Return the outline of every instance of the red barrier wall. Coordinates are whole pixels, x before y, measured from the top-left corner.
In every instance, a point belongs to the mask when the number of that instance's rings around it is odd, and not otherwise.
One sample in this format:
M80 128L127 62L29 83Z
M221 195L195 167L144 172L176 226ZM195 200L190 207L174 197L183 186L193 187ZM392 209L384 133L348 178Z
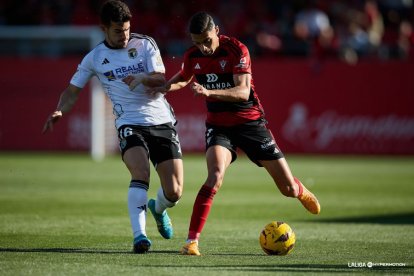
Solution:
M336 61L328 62L317 68L311 68L306 60L270 60L253 60L253 76L258 93L266 112L267 119L279 146L284 152L311 153L414 154L414 73L414 64L399 62L377 62L363 63L353 66ZM44 121L56 105L58 97L69 81L81 57L73 57L55 60L33 59L1 59L0 150L88 150L90 141L89 137L90 127L90 95L88 88L84 90L74 110L60 122L52 134L41 135L41 131ZM168 95L168 99L174 108L179 122L178 127L183 149L187 151L204 151L204 103L202 99L194 97L187 88ZM167 77L172 75L181 67L178 59L166 58Z
M262 100L267 113L270 124L281 147L291 152L344 153L414 153L414 110L412 106L414 102L414 64L409 64L397 62L378 63L364 63L352 66L339 62L333 62L327 63L317 70L310 70L309 65L302 61L294 62L290 61L281 63L265 62L259 64L259 73L254 76Z
M88 150L89 146L89 104L90 94L85 90L80 98L71 115L62 119L52 135L42 135L41 132L45 121L50 113L56 107L59 96L68 83L81 58L68 58L55 60L51 59L7 59L1 58L1 77L0 126L0 150Z

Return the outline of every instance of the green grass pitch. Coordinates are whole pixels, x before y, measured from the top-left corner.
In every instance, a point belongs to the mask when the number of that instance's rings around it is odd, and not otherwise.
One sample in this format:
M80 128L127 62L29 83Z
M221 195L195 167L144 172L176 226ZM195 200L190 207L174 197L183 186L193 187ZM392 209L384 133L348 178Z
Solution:
M222 188L215 198L214 204L200 241L201 256L182 256L177 253L185 241L194 198L206 176L204 157L197 155L184 155L185 185L183 197L175 208L168 210L175 229L175 237L169 241L161 238L152 217L148 213L147 232L153 243L150 253L143 255L131 254L132 238L127 211L126 196L129 183L129 175L119 156L110 157L99 163L94 162L86 155L0 153L0 275L253 275L336 274L414 274L414 157L308 156L286 155L291 169L319 198L323 210L319 216L309 214L297 200L283 197L262 167L258 168L242 155L228 170ZM289 256L267 256L261 250L258 240L262 227L274 220L286 221L293 229L297 237L295 248ZM149 196L154 197L159 186L158 176L153 170Z

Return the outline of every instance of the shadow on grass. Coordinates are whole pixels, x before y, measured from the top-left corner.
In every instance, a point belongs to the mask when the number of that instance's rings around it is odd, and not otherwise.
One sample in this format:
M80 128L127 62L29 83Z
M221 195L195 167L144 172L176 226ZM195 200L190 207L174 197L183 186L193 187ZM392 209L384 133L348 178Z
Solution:
M242 272L281 272L304 273L308 272L315 273L347 273L376 272L408 272L414 270L414 266L399 266L364 268L349 267L347 263L338 265L330 264L274 264L242 265L238 264L220 265L203 265L191 263L182 265L160 264L156 265L140 264L140 267L145 268L164 268L179 269L188 268L201 269L204 271L210 271L216 273L213 271ZM81 254L122 254L126 255L133 254L131 251L117 250L83 249L81 248L0 248L0 252L7 252L30 253L36 252L41 253L58 253ZM273 257L261 254L241 254L223 253L221 254L213 254L195 258L205 258L209 256L261 256L264 258L269 258ZM170 250L171 251L151 251L147 254L175 254L179 255L178 251Z
M164 268L177 269L190 268L198 269L200 273L210 272L214 273L226 272L231 272L235 273L239 272L248 273L280 272L297 273L319 273L321 274L326 273L331 274L333 273L338 274L342 273L351 274L360 273L399 272L409 272L413 271L414 267L412 266L372 267L372 268L365 267L361 268L350 267L346 264L335 265L331 264L269 264L247 265L234 264L224 265L206 265L194 264L178 265L162 264L156 265L140 264L140 268ZM196 258L202 258L201 256Z
M318 222L327 223L363 223L382 224L386 224L393 225L391 224L401 225L405 225L414 224L414 213L399 213L397 214L378 215L370 216L350 217L340 218L336 218L324 219L318 220Z
M135 254L131 251L119 250L109 250L93 249L71 248L0 248L0 252L8 252L31 253L35 252L40 253L68 253L89 254ZM178 255L178 251L169 250L165 250L163 251L159 250L157 251L151 251L148 253L170 253L168 254L177 253Z
M96 249L74 248L0 248L0 252L8 252L31 253L66 253L89 254L136 254L131 251L119 250L108 250ZM241 253L214 253L208 255L213 256L240 256L238 257L247 256L267 256L260 253L253 254ZM151 250L145 254L174 254L181 255L179 251L173 250Z
M360 272L372 272L376 271L387 272L397 272L410 271L414 268L413 266L397 267L384 267L362 268L352 268L348 267L348 264L341 265L325 264L282 264L272 265L251 265L231 266L227 266L223 265L215 266L214 269L220 270L224 270L248 272L280 272L303 273L330 273L328 274L337 273L341 273L352 274Z
M352 274L360 272L376 271L387 272L402 272L409 271L413 270L414 266L387 267L357 268L348 267L348 264L339 265L327 264L271 264L265 265L262 264L258 265L217 265L211 266L199 265L195 266L198 268L216 270L222 271L224 270L228 271L241 272L280 272L305 273L309 272L314 273L343 273ZM175 267L181 267L179 266L172 266Z

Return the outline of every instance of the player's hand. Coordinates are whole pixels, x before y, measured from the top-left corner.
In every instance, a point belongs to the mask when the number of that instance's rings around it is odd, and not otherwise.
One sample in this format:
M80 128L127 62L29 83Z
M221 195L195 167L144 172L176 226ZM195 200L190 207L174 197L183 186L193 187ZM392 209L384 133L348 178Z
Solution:
M193 92L195 96L204 96L208 97L209 95L209 91L197 82L193 82L190 87L190 88Z
M55 111L49 116L43 128L42 133L46 133L48 131L53 131L53 127L54 125L63 115L61 111Z
M130 90L132 91L135 87L141 83L143 83L142 82L146 75L145 73L137 73L139 74L130 75L121 80L128 85Z

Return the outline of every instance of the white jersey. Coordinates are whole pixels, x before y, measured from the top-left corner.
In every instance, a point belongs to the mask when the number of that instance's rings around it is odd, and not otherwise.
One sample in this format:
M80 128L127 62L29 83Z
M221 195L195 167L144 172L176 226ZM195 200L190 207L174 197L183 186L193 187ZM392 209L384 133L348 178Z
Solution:
M163 94L159 93L152 95L145 91L143 84L137 85L133 91L129 90L128 85L121 80L129 75L143 72L148 73L154 72L165 73L165 68L158 48L154 40L150 37L144 35L132 34L126 48L118 49L113 49L105 42L101 43L85 56L71 80L70 83L82 89L93 76L97 76L101 83L105 92L111 101L115 117L115 126L118 128L123 125L134 125L149 126L162 124L171 122L175 123L174 115L170 106L166 100Z

